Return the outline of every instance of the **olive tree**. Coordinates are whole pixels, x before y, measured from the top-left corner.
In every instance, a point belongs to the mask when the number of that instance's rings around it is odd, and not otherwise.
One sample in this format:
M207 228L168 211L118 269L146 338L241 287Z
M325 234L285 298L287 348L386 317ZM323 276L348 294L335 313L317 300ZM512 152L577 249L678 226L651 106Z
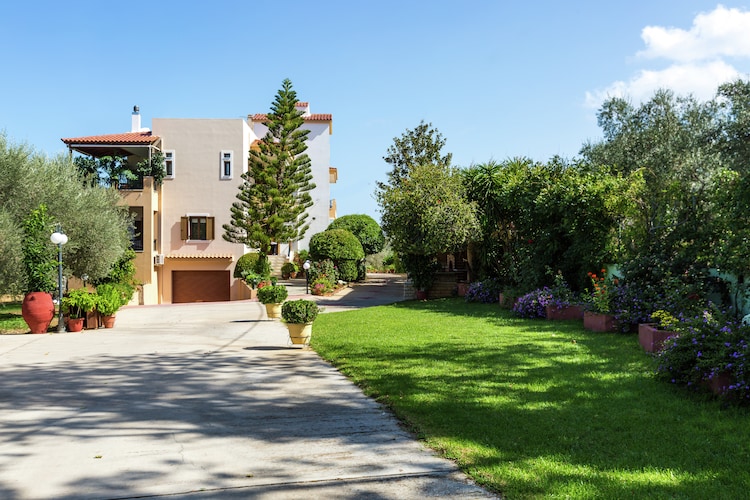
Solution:
M22 223L38 206L45 205L52 220L60 225L70 239L63 249L63 259L66 274L78 276L87 275L92 279L106 276L110 269L130 246L129 231L132 225L127 209L119 204L121 198L115 190L82 183L77 169L69 159L62 155L53 158L37 153L30 146L10 144L5 134L0 134L0 213L0 236L5 250L0 258L0 274L5 276L0 281L3 287L0 292L11 293L23 288L16 263L21 260L22 248L15 243L22 241Z

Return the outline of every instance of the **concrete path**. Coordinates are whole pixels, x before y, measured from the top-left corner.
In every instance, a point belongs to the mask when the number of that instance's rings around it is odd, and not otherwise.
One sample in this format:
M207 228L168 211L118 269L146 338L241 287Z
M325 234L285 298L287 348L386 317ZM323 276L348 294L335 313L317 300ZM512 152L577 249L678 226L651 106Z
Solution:
M252 301L131 307L119 311L115 329L59 334L0 336L0 499L91 499L140 498L233 499L360 498L383 499L437 498L495 498L466 479L451 462L437 457L398 426L394 418L309 349L289 346L286 328L277 320L266 320L263 305ZM397 277L383 277L336 297L321 299L329 312L365 305L372 293L369 303L390 302L404 291Z

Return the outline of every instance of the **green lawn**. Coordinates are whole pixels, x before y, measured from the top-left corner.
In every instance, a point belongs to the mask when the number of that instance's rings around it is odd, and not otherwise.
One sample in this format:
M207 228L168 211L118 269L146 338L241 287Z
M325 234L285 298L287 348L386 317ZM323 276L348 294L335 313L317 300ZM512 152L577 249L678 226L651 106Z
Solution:
M21 303L12 302L14 303L0 303L0 334L13 333L20 333L29 332L29 328L21 316Z
M458 463L460 467L480 483L510 498L686 498L727 499L746 498L750 489L750 411L727 406L654 379L651 357L640 349L636 335L590 333L582 329L581 323L517 319L496 305L468 304L458 298L424 302L413 302L319 316L314 326L313 347L366 391L390 407L427 444Z

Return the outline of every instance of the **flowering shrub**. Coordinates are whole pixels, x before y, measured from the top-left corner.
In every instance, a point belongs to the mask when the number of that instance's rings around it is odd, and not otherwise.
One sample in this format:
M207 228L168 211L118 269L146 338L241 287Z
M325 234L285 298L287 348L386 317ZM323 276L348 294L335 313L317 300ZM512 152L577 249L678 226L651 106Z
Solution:
M320 278L313 282L311 286L311 293L314 295L324 295L333 291L333 285L325 278Z
M618 283L618 279L609 279L606 275L606 270L602 269L600 275L590 272L588 274L593 286L593 290L586 295L586 303L589 310L599 313L608 314L613 310L613 301L616 294L616 290Z
M469 302L494 303L499 301L499 295L502 290L502 286L498 280L492 279L487 279L485 280L471 283L465 295L465 300Z
M552 302L551 290L547 287L545 287L528 293L519 298L514 305L512 311L517 315L524 318L546 318L546 306Z
M679 278L667 276L656 282L643 284L636 280L625 280L615 288L612 306L612 311L621 326L625 329L629 329L631 325L654 322L653 313L658 310L663 310L674 315L693 316L700 314L705 307L702 290L697 285L685 282Z
M750 372L746 363L750 358L750 327L744 326L712 306L699 315L678 322L673 326L678 335L667 340L658 356L657 376L674 384L696 387L723 374L728 374L731 378L731 382L724 396L750 403Z
M554 285L549 289L550 293L550 301L549 305L552 305L558 308L563 308L572 305L578 304L581 301L571 289L563 276L561 271L558 271L554 278Z
M313 262L308 272L308 279L312 286L312 293L316 295L315 285L323 285L318 287L320 293L316 293L319 295L332 292L337 282L338 278L336 268L332 260L328 259L324 259L324 260Z

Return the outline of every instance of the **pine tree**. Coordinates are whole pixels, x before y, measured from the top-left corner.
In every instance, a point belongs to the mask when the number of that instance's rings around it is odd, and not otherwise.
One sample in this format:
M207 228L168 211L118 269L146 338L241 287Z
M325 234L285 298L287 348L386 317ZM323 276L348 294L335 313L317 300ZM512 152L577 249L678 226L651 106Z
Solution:
M305 123L301 111L296 109L297 97L290 80L285 78L267 117L268 132L249 153L249 170L242 175L243 182L237 195L238 201L231 206L232 219L230 224L223 225L225 240L236 243L242 243L267 255L270 251L272 242L282 242L300 240L309 227L307 210L313 203L310 191L316 187L312 181L311 160L305 152L307 148L305 141L310 131L299 128Z

